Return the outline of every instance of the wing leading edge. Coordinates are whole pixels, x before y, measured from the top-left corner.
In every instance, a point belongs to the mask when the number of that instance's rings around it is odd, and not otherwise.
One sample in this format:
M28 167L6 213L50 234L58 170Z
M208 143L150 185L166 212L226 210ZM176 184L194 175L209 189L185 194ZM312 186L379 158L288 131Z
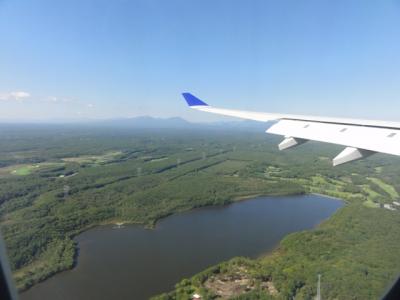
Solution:
M364 158L377 152L395 155L400 155L400 122L395 122L371 120L351 119L284 114L255 112L217 108L210 106L201 100L189 93L182 93L183 96L190 107L197 110L218 114L263 122L278 121L265 132L285 136L284 140L279 145L279 149L283 150L291 148L304 143L309 140L331 143L346 146L344 150L332 160L334 166L358 159Z

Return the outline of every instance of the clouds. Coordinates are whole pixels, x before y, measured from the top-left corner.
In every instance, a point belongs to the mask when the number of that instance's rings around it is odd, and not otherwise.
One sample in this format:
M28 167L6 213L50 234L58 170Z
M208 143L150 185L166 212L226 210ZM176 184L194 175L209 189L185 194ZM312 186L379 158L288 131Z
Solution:
M56 96L37 96L39 95L32 96L31 93L24 91L13 91L11 92L0 92L0 101L6 101L13 102L17 101L20 102L29 99L31 103L42 103L63 104L67 105L88 108L94 108L94 104L90 103L83 102L78 100L64 97Z
M0 91L0 123L2 119L12 119L19 120L23 115L25 122L27 118L38 119L53 118L68 120L66 119L87 118L91 118L98 113L97 105L90 101L83 101L74 97L59 95L49 95L32 93L25 90L17 90L8 92Z
M21 101L23 100L31 97L30 93L23 91L12 91L14 92L4 93L0 93L0 100L5 101Z

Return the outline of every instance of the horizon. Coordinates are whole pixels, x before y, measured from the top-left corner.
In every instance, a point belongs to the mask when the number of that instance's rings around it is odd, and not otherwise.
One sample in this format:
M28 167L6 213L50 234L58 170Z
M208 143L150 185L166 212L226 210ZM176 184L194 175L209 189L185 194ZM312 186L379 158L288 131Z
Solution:
M0 3L0 33L3 45L0 50L0 123L41 122L89 122L102 120L148 116L165 118L181 117L192 122L208 122L233 119L194 112L188 109L180 93L188 91L213 106L244 110L397 121L399 107L400 81L400 2L348 1L298 3L293 0L278 3L265 1L235 2L224 0L219 2L203 1L199 3L176 0L166 3L162 1L78 1L58 2L44 0L39 3L6 0Z
M189 124L194 125L212 125L235 124L260 124L260 122L250 120L234 118L221 118L214 120L190 120L183 117L178 116L166 117L159 117L147 115L139 115L141 116L130 117L110 118L98 119L62 120L49 119L45 120L35 120L21 121L17 120L9 121L4 121L0 120L0 126L3 125L97 125L101 124L106 125L114 125L115 123L129 121L135 122L136 121L149 121L155 123L159 121L182 121ZM135 123L125 123L126 126L132 125ZM267 128L271 122L265 122Z

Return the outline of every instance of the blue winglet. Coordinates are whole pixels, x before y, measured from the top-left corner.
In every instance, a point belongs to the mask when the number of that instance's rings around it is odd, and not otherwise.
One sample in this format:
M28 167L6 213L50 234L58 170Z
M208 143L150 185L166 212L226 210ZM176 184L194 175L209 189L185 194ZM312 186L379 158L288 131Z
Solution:
M189 106L208 106L208 104L207 104L193 95L189 93L182 93L182 94L186 101Z

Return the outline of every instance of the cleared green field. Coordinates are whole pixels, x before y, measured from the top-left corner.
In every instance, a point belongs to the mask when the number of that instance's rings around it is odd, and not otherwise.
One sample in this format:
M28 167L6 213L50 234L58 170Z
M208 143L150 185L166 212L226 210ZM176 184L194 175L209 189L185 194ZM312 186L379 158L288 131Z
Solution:
M381 196L380 194L373 190L367 185L361 186L363 187L363 191L369 196L367 196L368 200L373 201L377 201Z
M395 199L399 198L399 194L397 192L394 188L394 187L386 183L382 180L378 178L369 177L366 179L368 179L375 183L376 184L386 192L393 198Z
M105 153L102 155L85 155L73 157L67 157L62 159L63 161L68 162L73 162L81 164L89 163L98 164L105 163L110 161L114 159L118 156L122 154L122 152L120 151L112 151Z
M25 167L21 167L12 171L12 174L16 175L23 176L31 174L32 170L33 169L37 166L23 166Z
M19 176L26 176L31 174L34 172L48 168L51 168L65 165L65 163L55 162L42 162L44 163L32 164L21 164L13 165L1 168L0 169L0 177Z

